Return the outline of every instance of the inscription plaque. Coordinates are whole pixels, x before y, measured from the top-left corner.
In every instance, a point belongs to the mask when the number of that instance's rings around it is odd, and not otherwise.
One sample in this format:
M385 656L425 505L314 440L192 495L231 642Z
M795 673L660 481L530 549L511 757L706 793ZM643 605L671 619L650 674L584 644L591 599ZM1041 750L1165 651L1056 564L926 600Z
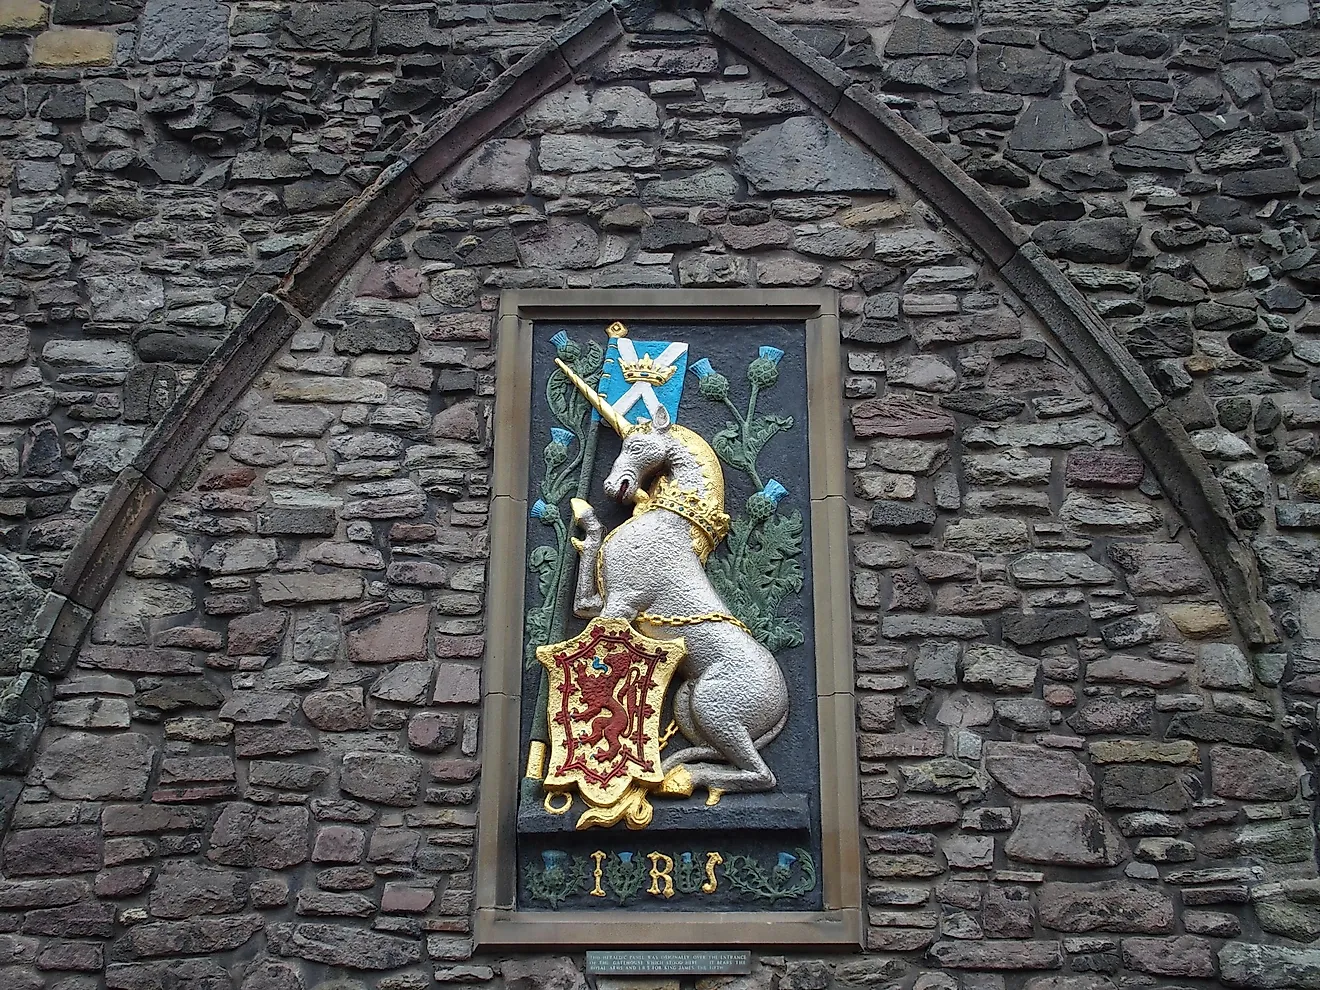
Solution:
M628 976L663 975L742 975L750 973L750 950L588 950L586 954L586 970L589 975Z

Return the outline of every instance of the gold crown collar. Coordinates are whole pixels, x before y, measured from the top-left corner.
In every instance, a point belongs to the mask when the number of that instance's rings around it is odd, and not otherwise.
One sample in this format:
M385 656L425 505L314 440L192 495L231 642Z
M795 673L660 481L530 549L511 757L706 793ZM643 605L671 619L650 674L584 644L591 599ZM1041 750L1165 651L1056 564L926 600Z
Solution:
M702 496L696 490L679 488L676 483L667 478L661 478L647 498L635 505L634 516L657 509L666 509L684 518L698 530L705 544L705 553L701 554L703 561L727 535L730 527L730 517L713 501Z

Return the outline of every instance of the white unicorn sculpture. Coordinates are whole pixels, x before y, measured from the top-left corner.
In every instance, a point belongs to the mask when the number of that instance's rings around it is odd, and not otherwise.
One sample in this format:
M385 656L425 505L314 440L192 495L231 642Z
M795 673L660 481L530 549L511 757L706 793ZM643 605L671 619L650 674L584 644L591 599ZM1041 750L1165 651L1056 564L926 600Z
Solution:
M580 556L574 603L575 615L627 619L652 638L683 638L686 648L673 704L674 722L692 744L663 759L664 781L654 793L687 797L699 786L708 789L707 805L716 804L724 792L764 792L776 788L776 777L758 752L779 734L788 718L788 690L784 675L774 657L729 610L705 572L705 562L728 530L729 518L724 512L724 478L715 453L697 433L671 422L664 405L657 408L650 423L630 424L562 360L555 363L624 442L603 485L606 495L634 506L633 515L606 535L592 507L580 498L572 501L574 517L586 536L572 541Z

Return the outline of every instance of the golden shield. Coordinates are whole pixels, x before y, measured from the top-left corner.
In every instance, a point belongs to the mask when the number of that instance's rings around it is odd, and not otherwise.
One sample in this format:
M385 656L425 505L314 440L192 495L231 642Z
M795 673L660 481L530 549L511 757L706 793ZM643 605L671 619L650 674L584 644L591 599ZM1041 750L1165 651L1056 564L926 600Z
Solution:
M575 791L589 807L576 828L611 824L625 819L630 827L643 828L652 819L646 792L662 783L660 717L667 687L685 653L683 639L657 640L639 633L626 619L597 617L575 638L537 648L536 657L549 674L548 721L550 752L544 786L547 791L570 794Z

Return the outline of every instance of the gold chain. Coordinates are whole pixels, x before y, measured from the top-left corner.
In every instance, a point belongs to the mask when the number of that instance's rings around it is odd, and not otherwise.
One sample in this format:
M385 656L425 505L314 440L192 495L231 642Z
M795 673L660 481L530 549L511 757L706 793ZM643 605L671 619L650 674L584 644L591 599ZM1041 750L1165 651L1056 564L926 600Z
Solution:
M654 626L667 627L678 627L711 622L726 622L734 625L750 635L753 635L750 629L742 622L735 617L727 613L716 611L701 614L685 616L665 616L647 612L638 613L637 620Z

